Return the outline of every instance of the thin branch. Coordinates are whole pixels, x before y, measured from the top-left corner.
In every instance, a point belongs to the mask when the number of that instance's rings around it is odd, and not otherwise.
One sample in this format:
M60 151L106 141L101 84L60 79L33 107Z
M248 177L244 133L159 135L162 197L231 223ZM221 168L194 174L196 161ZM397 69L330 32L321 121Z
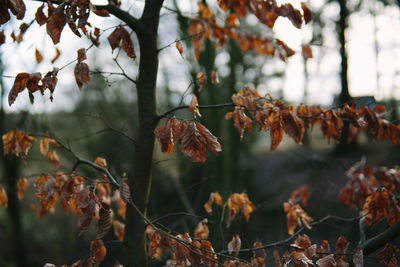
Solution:
M391 226L387 229L381 233L370 239L366 241L362 244L360 246L363 250L364 255L368 255L372 253L378 249L382 247L387 243L391 241L400 235L400 221L398 221L398 222Z
M59 141L56 142L60 145L60 146L66 150L71 153L76 160L77 161L73 167L73 171L74 170L81 164L85 164L88 165L97 170L103 173L107 176L110 181L110 182L115 188L119 188L120 186L119 184L109 171L107 169L100 166L91 161L84 159L80 158L71 148Z
M117 67L121 70L123 76L135 84L137 83L137 81L126 74L125 70L122 67L119 63L117 59L120 50L119 50L117 55L114 59L113 57L113 61L116 63Z
M195 33L191 35L186 36L180 39L176 39L176 40L158 49L158 52L162 51L164 49L169 47L175 43L179 41L182 41L187 39L191 39L197 36L198 35L202 34L206 31L201 31L197 33Z
M108 12L124 22L136 33L140 32L143 30L144 26L140 20L136 18L126 11L123 10L118 7L113 3L110 2L109 4L105 6L98 5L94 6L98 9L103 9L108 11Z
M198 105L198 108L201 109L214 109L226 107L233 107L236 105L233 103L222 103L224 104L206 105ZM187 105L182 105L184 106L179 106L171 109L165 112L158 116L158 120L159 120L178 110L184 109L188 109L190 107Z

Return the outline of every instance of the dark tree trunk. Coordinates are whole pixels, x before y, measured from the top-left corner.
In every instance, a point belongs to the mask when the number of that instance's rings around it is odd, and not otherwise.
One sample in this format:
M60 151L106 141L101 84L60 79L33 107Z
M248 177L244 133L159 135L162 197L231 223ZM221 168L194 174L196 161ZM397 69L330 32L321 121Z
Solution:
M156 86L158 67L158 59L157 36L159 21L159 15L163 0L149 0L145 2L143 14L139 21L144 27L135 30L139 41L140 49L139 75L137 85L139 124L139 131L133 159L134 169L133 174L129 179L129 185L131 190L132 198L142 212L146 215L151 188L154 141L155 137L153 132L157 123L156 104ZM140 215L132 208L128 206L126 217L126 224L124 240L123 257L124 266L128 267L133 266L148 266L147 260L145 230L146 223Z
M346 39L345 32L347 28L348 24L348 19L349 11L346 5L347 0L339 0L340 10L340 16L338 28L339 32L340 51L341 61L341 91L339 97L339 104L343 104L351 100L351 98L348 87L348 60L346 48Z
M12 227L12 231L10 240L13 252L14 259L16 266L21 267L27 266L26 265L25 248L23 236L23 230L21 220L21 214L17 194L17 188L16 184L19 176L18 172L19 168L17 159L13 155L3 156L3 144L1 138L1 148L0 152L1 156L2 172L3 182L5 182L8 199L8 213ZM3 71L1 59L0 60L0 135L2 136L5 132L5 115L2 103L5 93L2 78Z

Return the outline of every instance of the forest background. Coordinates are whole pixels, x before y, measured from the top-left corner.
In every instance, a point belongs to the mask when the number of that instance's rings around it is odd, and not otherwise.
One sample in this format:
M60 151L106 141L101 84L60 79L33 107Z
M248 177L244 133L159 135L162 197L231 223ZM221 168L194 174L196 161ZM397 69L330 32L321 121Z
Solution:
M297 53L283 61L277 57L262 56L253 51L243 53L237 43L230 41L216 53L215 43L210 41L205 44L198 61L194 59L192 39L188 34L188 19L198 12L196 3L184 4L178 1L166 1L162 10L160 34L161 63L157 89L159 94L158 101L161 110L168 110L180 104L189 104L191 92L197 92L201 85L195 75L202 71L208 78L199 97L199 103L214 104L230 102L230 96L245 86L250 86L277 99L294 103L321 104L328 108L355 100L359 106L375 106L378 100L387 106L387 119L392 122L398 122L397 100L400 94L399 65L399 41L394 34L400 32L398 3L387 1L324 1L307 3L312 13L312 21L299 32L286 31L286 18L275 25L279 37L292 46ZM307 132L301 147L286 137L277 151L269 152L269 135L245 134L243 141L232 123L223 119L227 110L201 110L201 120L225 147L218 156L210 156L205 164L193 163L179 152L169 156L157 152L154 164L154 184L150 203L151 217L160 219L164 225L179 232L191 232L202 218L207 216L203 206L211 192L217 191L225 197L234 192L246 192L256 205L256 210L248 223L242 216L215 244L221 249L234 233L238 233L248 248L255 239L267 243L288 238L282 203L288 199L292 191L303 185L307 186L311 194L307 211L313 218L321 218L329 214L352 217L358 213L336 202L339 191L346 182L346 171L364 156L369 165L394 167L399 161L400 152L388 141L371 142L371 137L362 135L350 145L328 143L317 130ZM76 153L88 159L105 158L110 164L112 173L130 172L132 165L124 159L132 156L132 139L138 127L133 107L137 100L124 76L135 77L137 66L125 54L107 51L107 57L124 66L135 65L122 74L118 66L104 65L106 44L99 49L91 48L88 52L91 82L80 91L76 88L72 67L60 82L54 94L54 103L50 103L46 97L35 97L36 103L31 106L27 97L22 94L11 108L6 105L8 92L15 76L22 69L28 72L48 70L56 52L48 36L43 35L43 39L30 37L41 31L37 28L29 29L19 47L15 47L10 32L5 32L7 42L0 47L2 77L1 134L15 127L31 134L49 134L69 143ZM33 183L36 177L44 173L54 172L55 168L40 154L38 146L33 146L25 164L19 159L12 157L4 160L1 182L7 184L7 172L12 171L15 177L25 177L30 183L25 198L13 207L0 209L0 240L11 240L1 244L0 266L13 266L21 262L28 262L30 266L40 266L47 262L69 265L88 253L88 247L96 228L92 226L82 237L78 238L77 216L65 215L58 206L54 214L47 214L40 220L30 204L35 203ZM333 244L340 234L345 235L353 245L357 244L358 223L335 222L320 225L313 229L312 238L330 240ZM68 67L69 56L82 46L89 47L91 42L74 46L72 34L66 30L61 38L72 40L57 47L62 52L55 65ZM274 36L274 32L254 22L251 17L240 20L241 27L251 32ZM109 265L113 263L114 235L111 230L104 240L110 256ZM361 29L373 34L363 46L352 39ZM60 170L69 169L67 162L72 161L67 152L59 152L61 165ZM312 46L313 58L304 58L301 43ZM219 84L212 84L210 75L213 70L219 72ZM79 170L90 178L98 174L88 167ZM221 213L209 217L210 224L218 225ZM359 64L354 61L361 50L366 62ZM133 12L142 5L140 0L129 4ZM183 57L175 47L178 38L183 45ZM19 33L20 21L13 21L15 36ZM110 19L103 29L115 26L116 22ZM174 31L163 27L166 22L174 24ZM183 112L178 115L189 119L192 114ZM220 231L215 226L214 235L220 237ZM378 232L386 226L382 225L373 231ZM357 75L357 66L364 71ZM377 257L366 258L374 263ZM33 3L35 11L41 4ZM387 29L387 19L392 27Z

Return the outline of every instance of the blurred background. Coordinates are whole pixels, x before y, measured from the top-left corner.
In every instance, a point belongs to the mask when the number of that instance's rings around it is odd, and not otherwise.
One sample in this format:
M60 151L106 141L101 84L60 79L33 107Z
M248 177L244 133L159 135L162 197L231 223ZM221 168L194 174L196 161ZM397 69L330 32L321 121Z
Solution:
M231 102L230 97L244 86L256 88L262 94L270 93L273 97L294 104L313 104L328 108L355 101L361 106L379 103L386 105L385 119L397 123L399 118L400 78L400 2L371 0L318 0L306 2L312 13L312 21L300 30L294 28L288 20L279 18L272 30L262 25L251 15L240 19L240 29L247 32L281 39L297 52L285 62L276 57L258 55L253 51L242 53L237 43L230 39L224 47L217 47L211 39L205 43L199 61L194 60L192 43L187 33L190 19L198 14L196 1L165 0L159 31L160 63L158 83L158 105L160 113L189 101L191 93L198 92L199 104L214 104ZM260 241L264 244L282 240L288 237L283 204L294 190L305 184L309 188L311 195L306 211L316 220L329 214L350 217L357 216L358 212L338 203L337 198L340 189L346 182L346 171L364 156L368 165L393 167L399 164L400 150L388 141L375 141L363 133L351 144L328 142L317 129L307 132L301 146L286 137L276 151L270 152L270 138L268 133L245 134L242 142L232 122L223 118L231 108L217 110L202 110L199 120L217 137L223 147L219 156L209 155L205 164L193 163L177 149L171 156L162 154L158 145L155 150L154 174L149 216L173 231L193 233L197 223L205 217L209 219L210 235L215 251L224 250L234 234L239 234L244 248L251 247L254 241ZM137 126L135 85L121 75L112 74L121 71L116 61L132 80L137 76L138 62L127 58L124 53L112 52L106 39L119 22L111 18L104 19L92 15L89 21L104 31L100 39L101 46L88 49L88 62L91 72L91 82L80 91L74 82L73 64L68 65L76 56L76 49L90 47L90 41L78 39L69 29L64 29L58 48L62 53L54 65L50 62L57 52L44 29L33 23L25 34L23 43L16 43L9 36L13 31L17 36L21 21L13 21L5 29L6 43L0 46L1 93L0 122L1 135L15 127L34 136L47 134L70 145L77 154L89 160L101 157L106 159L111 172L120 178L125 173L131 174L134 143L126 136L134 138ZM81 238L77 237L77 215L63 213L61 207L39 219L30 206L33 202L38 206L33 187L36 178L42 174L57 172L44 156L41 156L37 142L32 148L25 163L12 155L2 157L0 183L4 185L9 196L9 208L0 207L0 266L42 266L47 262L69 265L88 254L90 241L95 237L95 223ZM35 95L35 105L30 105L27 92L22 93L11 108L7 103L7 95L18 72L47 72L54 67L65 67L59 74L53 102L49 101L48 95ZM225 223L221 223L222 209L216 207L213 216L207 215L203 207L211 192L219 191L225 201L233 192L246 192L257 208L248 222L240 215L228 229ZM351 241L351 250L358 242L358 223L329 221L306 233L316 243L323 239L329 240L333 249L340 233ZM111 230L104 240L109 253L103 266L114 266L120 244ZM13 193L18 177L26 177L30 183L23 200L19 201ZM69 153L58 149L61 163L60 171L69 172L75 162ZM123 1L122 8L129 9L132 14L140 14L144 1ZM220 21L224 21L226 15L217 6L217 1L205 1ZM200 71L204 72L208 78L204 89L199 94L195 76ZM29 23L40 4L27 2L27 13L23 22ZM301 52L301 44L309 44L313 52L313 59L305 59ZM81 167L77 172L89 177L100 176L91 169ZM185 54L179 55L173 42L181 38ZM220 84L212 84L210 77L211 71L218 71ZM190 111L183 110L176 113L177 118L190 118ZM375 256L366 259L366 266L375 266L378 262ZM44 59L39 65L35 58L35 50L40 51ZM277 1L281 3L290 2L300 9L300 1ZM273 262L272 249L267 251L268 262ZM152 261L153 266L162 266L166 259L162 262ZM131 35L139 55L136 36ZM383 229L387 226L383 223L376 230ZM286 248L278 247L281 252Z

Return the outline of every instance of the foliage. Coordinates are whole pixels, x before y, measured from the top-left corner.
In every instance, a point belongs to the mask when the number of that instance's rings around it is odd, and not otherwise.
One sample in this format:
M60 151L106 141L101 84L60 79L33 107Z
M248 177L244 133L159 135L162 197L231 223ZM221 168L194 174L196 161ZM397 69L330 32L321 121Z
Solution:
M39 25L46 25L46 32L56 46L66 24L77 37L85 36L95 46L99 46L101 31L88 22L89 15L106 16L113 15L128 25L118 25L107 38L112 51L121 48L132 61L136 59L134 45L127 26L137 34L140 46L139 80L131 79L122 68L120 74L137 85L139 114L139 140L135 142L136 177L130 179L126 174L120 178L113 176L105 158L99 157L92 161L80 157L67 145L48 134L40 136L40 151L56 169L56 173L44 173L38 176L34 184L35 194L40 207L32 206L40 218L49 212L54 212L56 204L60 203L65 213L71 211L78 216L78 237L86 232L93 221L97 221L96 235L91 242L89 256L75 262L72 266L97 266L104 261L107 251L103 239L112 227L118 240L126 242L128 249L132 250L130 241L135 237L134 243L146 242L137 237L146 235L148 257L164 261L170 266L265 266L266 254L265 249L286 244L287 249L282 255L276 250L273 255L277 266L349 266L347 256L352 257L354 266L363 266L363 253L369 254L374 246L386 247L378 254L381 264L396 264L398 260L393 256L399 249L385 241L393 239L397 235L385 236L399 227L400 209L397 200L400 176L398 169L381 169L377 176L372 169L361 162L348 172L349 182L340 190L339 200L360 212L360 216L351 220L361 220L360 232L364 235L364 224L374 226L385 219L390 227L372 240L362 240L354 252L348 252L349 243L343 235L338 237L335 251L331 250L328 240L321 240L319 246L302 232L331 218L330 215L317 221L305 211L310 193L306 187L301 187L293 192L283 206L287 221L288 239L271 244L263 244L257 240L252 247L244 248L239 234L234 234L226 246L227 250L216 252L210 239L209 220L205 218L198 223L191 236L188 232L174 233L150 218L147 212L151 182L152 157L155 138L160 142L162 152L172 154L176 143L183 154L195 162L204 163L207 159L207 150L217 156L223 149L217 138L199 120L202 109L234 108L224 116L239 130L241 140L246 132L253 133L253 121L262 130L271 133L271 152L278 147L285 133L298 144L302 142L306 129L319 124L322 135L328 139L340 140L345 119L350 123L348 142L352 141L360 131L368 132L374 139L389 140L396 146L400 141L400 125L383 119L386 109L382 105L357 107L354 102L326 110L318 106L300 105L296 107L247 87L233 95L231 103L211 105L199 105L197 96L193 95L189 105L178 106L161 114L156 114L155 91L157 64L157 32L159 13L163 1L146 1L142 19L137 19L121 9L119 1L111 1L105 6L95 6L88 1L74 0L65 2L50 1L37 8L35 20ZM288 18L297 29L311 20L311 14L305 3L301 3L301 11L288 4L278 5L275 1L239 0L219 0L219 6L226 16L223 26L219 23L210 8L203 2L198 2L199 16L190 19L188 33L192 39L195 59L199 59L205 41L212 40L223 47L229 39L236 41L243 53L253 50L259 55L279 56L284 62L296 52L279 39L240 32L238 19L252 13L263 24L271 29L278 17ZM227 229L241 214L247 222L256 210L256 206L246 192L231 193L224 203L219 192L213 192L203 207L211 217L213 203L222 208L221 222L225 221ZM8 96L9 106L16 102L20 93L27 89L32 105L35 91L50 90L50 101L58 80L58 73L63 69L55 67L46 74L21 72L17 74ZM17 129L13 129L2 135L3 155L13 154L25 160L29 150L36 138ZM89 64L85 63L87 49L81 48L77 52L74 74L77 85L80 89L91 81ZM5 0L0 9L0 25L4 24L11 19L9 11L20 20L25 16L25 3L21 0ZM69 172L58 171L60 164L59 151L67 152L76 160ZM87 165L101 173L100 178L90 179L77 173L78 165ZM27 178L21 177L17 182L18 198L22 199L28 186ZM193 117L188 120L179 119L172 114L181 109L188 109ZM13 40L19 44L30 25L21 24L19 35L12 34ZM199 72L196 76L200 91L205 90L207 73ZM8 198L5 188L0 183L0 204L7 208ZM309 46L303 44L302 51L304 58L312 58L312 52ZM180 41L176 39L175 44L178 53L183 56L184 50ZM214 71L210 74L212 84L218 83L218 73ZM35 54L38 63L43 59L37 48ZM142 251L134 251L139 258L146 254L142 246ZM127 266L134 265L129 260L123 259ZM141 222L133 220L133 212ZM143 187L133 187L137 181ZM52 61L56 62L60 51ZM43 11L47 6L47 16ZM0 41L5 38L3 32Z

